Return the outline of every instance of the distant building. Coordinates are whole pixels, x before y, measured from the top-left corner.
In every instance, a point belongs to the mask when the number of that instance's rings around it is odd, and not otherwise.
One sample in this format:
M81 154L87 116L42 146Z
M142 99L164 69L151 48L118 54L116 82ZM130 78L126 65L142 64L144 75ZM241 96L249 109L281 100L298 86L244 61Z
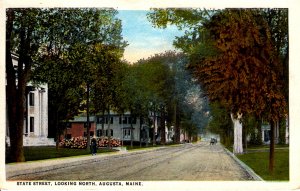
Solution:
M264 144L270 144L270 134L271 136L270 132L271 132L270 124L266 123L265 122L262 126L262 140ZM289 144L289 130L288 119L286 120L285 135L285 144ZM276 145L279 141L279 123L278 121L275 125L275 143Z
M131 140L135 142L150 143L153 139L153 130L155 138L156 142L160 142L161 136L158 130L159 129L158 124L160 124L160 118L156 115L155 123L149 128L148 123L144 118L140 121L141 119L137 117L132 117L128 111L123 114L119 114L110 110L110 114L99 115L91 116L89 120L90 122L90 136L102 137L103 136L108 136L110 130L110 135L114 138L116 138L124 142L130 142ZM63 136L64 138L69 139L73 137L86 137L87 127L86 120L87 122L87 117L82 116L78 116L71 120L68 124ZM174 126L167 127L167 123L165 129L166 142L172 142L174 137ZM153 120L153 116L150 115L148 120Z
M122 115L111 111L108 117L107 113L103 116L101 115L91 116L89 122L90 120L90 136L102 137L103 136L108 136L110 130L110 135L115 138L119 139L123 141L131 141L131 139L136 142L142 141L143 142L147 141L147 137L149 136L149 129L147 125L142 122L140 125L140 119L135 117L131 117L130 113L128 112ZM73 137L86 137L87 128L87 117L77 116L73 120L69 121L69 124L64 134L64 138L69 139ZM130 126L132 121L132 127ZM109 129L107 128L109 124Z
M28 83L26 87L25 112L24 120L23 137L23 146L34 146L51 145L55 145L54 139L48 137L48 89L47 84L41 85L39 87L35 87L32 83ZM9 133L9 125L7 117L6 134L6 141L8 145L10 145L9 138L10 134ZM12 55L13 59L13 65L17 65L18 56Z

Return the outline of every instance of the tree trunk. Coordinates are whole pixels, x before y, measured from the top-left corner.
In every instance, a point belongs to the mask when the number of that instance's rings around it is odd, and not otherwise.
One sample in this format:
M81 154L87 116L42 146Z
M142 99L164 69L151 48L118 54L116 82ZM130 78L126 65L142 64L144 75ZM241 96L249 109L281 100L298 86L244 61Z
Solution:
M270 145L269 160L269 170L270 174L273 174L274 170L274 163L275 163L274 159L275 151L274 153L275 149L275 123L272 119L270 123L271 128L270 135Z
M89 98L90 90L89 83L87 83L87 145L86 149L88 150L90 149L89 144L90 146L90 123L89 114L90 116L89 111Z
M20 40L20 47L18 65L17 74L18 72L18 77L16 77L15 71L12 60L11 53L11 37L13 25L14 17L14 12L11 8L7 10L6 35L6 70L7 92L6 96L7 100L7 107L8 119L10 138L10 157L13 162L21 162L25 161L24 153L23 148L23 139L24 117L25 107L24 107L26 95L26 85L29 72L30 72L31 64L29 61L28 52L30 44L29 43L29 39L26 39L26 32L22 24L19 32ZM27 32L30 33L29 29Z
M139 137L140 147L142 147L141 135L142 127L142 118L140 115L140 127L139 131L140 133Z
M257 117L257 127L256 127L258 131L257 136L257 140L256 141L257 145L262 145L262 119L259 117Z
M282 117L281 116L279 123L279 139L278 143L281 144L285 144L286 142L286 118Z
M103 109L102 112L102 122L101 127L102 135L104 138L104 126L105 118L104 120L105 109Z
M175 135L174 139L175 143L179 144L180 142L180 121L179 112L177 108L177 104L175 104Z
M130 138L131 142L130 140L131 145L131 148L133 148L133 137L134 139L133 134L133 127L132 120L130 120L131 134L130 133L131 139Z
M156 132L157 126L157 121L156 117L156 113L154 110L153 119L153 143L152 141L153 146L156 145L155 130Z
M162 145L165 145L166 143L166 138L165 123L165 113L164 108L163 106L161 113L161 132L160 130L161 134L160 132L161 141L160 141Z
M18 124L17 126L16 113L16 98L17 100L16 93L16 80L15 71L13 65L12 58L10 50L11 50L10 45L10 41L13 24L14 16L14 12L10 9L7 10L6 35L6 79L7 83L6 90L6 99L8 119L9 130L10 144L10 157L12 161L16 162L17 154L15 150L17 149L17 137L15 136L17 132Z
M242 114L237 114L237 118L236 116L235 118L233 114L231 114L231 118L234 125L234 140L233 153L238 154L239 154L243 153L243 149L242 136L242 123L240 121L241 117L242 119Z
M107 131L108 129L108 148L111 149L111 139L110 124L110 107L108 107L108 126Z
M123 120L124 112L122 112L121 117L121 132L122 130L121 135L121 146L123 147L124 142L123 138L124 140L124 129Z
M247 153L247 128L244 128L244 139L245 151L243 152Z
M289 118L290 117L286 116L285 131L285 144L289 144Z
M56 121L55 125L56 129L56 136L55 134L56 140L56 150L60 149L59 148L60 133L60 130L58 117L58 115L59 117L58 112L56 107L56 112L55 121Z

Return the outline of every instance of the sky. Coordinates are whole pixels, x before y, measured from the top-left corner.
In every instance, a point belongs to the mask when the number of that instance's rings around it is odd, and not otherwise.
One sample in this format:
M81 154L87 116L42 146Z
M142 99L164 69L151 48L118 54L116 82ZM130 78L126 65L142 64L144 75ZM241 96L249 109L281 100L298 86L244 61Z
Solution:
M152 25L148 20L146 15L148 11L144 10L119 10L117 17L122 20L122 34L124 39L129 45L125 49L124 55L124 59L132 63L133 63L143 58L147 58L157 53L163 52L167 50L175 50L175 47L173 45L173 41L175 38L175 36L183 36L183 31L178 31L175 26L170 26L165 29L161 29L152 27Z

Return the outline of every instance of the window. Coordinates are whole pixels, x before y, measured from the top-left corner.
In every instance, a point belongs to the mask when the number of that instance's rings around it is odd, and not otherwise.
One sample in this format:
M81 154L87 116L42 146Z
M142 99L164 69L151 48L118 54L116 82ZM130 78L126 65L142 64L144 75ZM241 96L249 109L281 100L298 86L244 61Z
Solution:
M265 130L264 133L264 141L267 142L270 140L270 130Z
M103 118L101 117L97 117L97 122L98 124L102 124L103 122Z
M100 129L98 130L97 131L97 135L98 137L103 136L103 133L101 129Z
M108 117L105 117L105 124L108 124ZM110 117L110 124L113 124L113 117Z
M129 117L129 123L132 124L130 123L135 124L136 124L136 117Z
M123 132L123 138L127 139L131 139L131 129L124 129Z
M128 120L127 122L127 117L124 117L123 120L123 124L127 124Z
M132 124L136 124L136 117L123 117L123 121L121 116L120 118L119 116L119 124L123 123L124 124L131 124L132 121Z
M30 117L30 132L34 132L34 117Z
M29 104L30 106L34 106L34 94L35 93L31 92L29 94Z
M113 129L111 129L111 136L113 136Z

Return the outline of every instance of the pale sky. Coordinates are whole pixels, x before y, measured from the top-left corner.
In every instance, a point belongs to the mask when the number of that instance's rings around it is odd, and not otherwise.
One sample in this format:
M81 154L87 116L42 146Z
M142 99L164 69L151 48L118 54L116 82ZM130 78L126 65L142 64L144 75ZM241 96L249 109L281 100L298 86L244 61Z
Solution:
M122 32L123 38L127 41L129 45L125 48L124 59L132 63L137 61L143 58L147 58L152 55L163 52L167 50L176 50L173 46L173 41L175 38L175 36L182 36L183 32L177 30L176 26L170 26L165 29L161 29L152 27L152 25L148 20L146 15L148 11L144 10L119 10L119 14L116 16L122 20L122 25L123 29Z

